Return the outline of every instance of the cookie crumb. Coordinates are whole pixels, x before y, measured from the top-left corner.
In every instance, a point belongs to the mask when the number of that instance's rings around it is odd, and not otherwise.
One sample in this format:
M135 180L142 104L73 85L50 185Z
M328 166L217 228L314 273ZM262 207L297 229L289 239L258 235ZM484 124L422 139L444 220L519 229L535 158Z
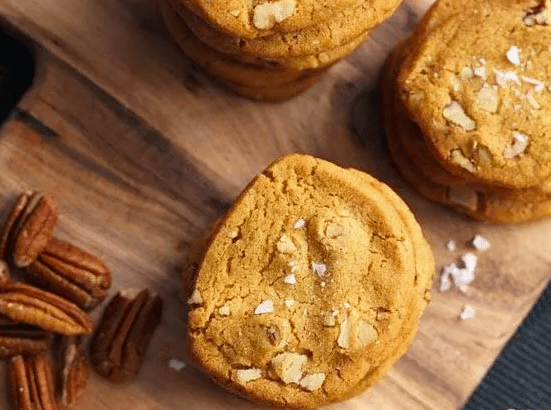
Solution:
M296 278L294 274L289 274L283 278L283 282L287 284L291 284L293 285L297 283Z
M312 266L313 270L318 276L323 277L325 276L327 270L327 266L326 265L322 263L318 263L312 262Z
M203 299L199 290L197 289L195 289L189 299L187 300L187 304L191 305L200 304L203 302Z
M468 305L465 305L459 317L460 317L461 320L465 320L473 318L475 315L475 311L473 307L471 305L467 304Z
M168 367L178 372L182 370L182 369L186 367L186 364L178 359L173 358L168 361Z
M455 251L457 247L456 244L457 243L453 240L451 239L447 241L446 246L447 250L450 251Z
M229 306L225 305L221 307L220 307L218 311L220 315L225 316L229 316L231 312Z
M236 371L236 377L238 382L241 383L246 383L250 381L258 380L262 377L262 373L260 369L256 368L250 368L248 369L240 369Z
M292 307L295 303L295 300L285 300L284 303L287 308L288 308Z
M240 232L239 231L237 228L232 230L228 233L228 237L231 239L234 239L238 237Z
M326 377L325 373L314 373L306 375L300 380L299 385L305 389L309 391L315 391L321 387Z
M512 136L513 140L512 144L504 149L503 156L508 159L512 159L518 156L522 155L528 146L529 140L528 136L517 131L513 131Z
M518 67L521 63L520 54L520 48L516 46L512 46L507 50L506 55L506 57L508 61L512 64Z
M263 300L255 309L254 314L256 315L270 313L274 312L273 300Z
M293 224L293 228L295 229L299 229L303 228L306 224L306 222L303 218L299 219Z
M487 250L490 246L490 242L485 238L477 234L472 238L471 243L472 247L478 251L482 251Z

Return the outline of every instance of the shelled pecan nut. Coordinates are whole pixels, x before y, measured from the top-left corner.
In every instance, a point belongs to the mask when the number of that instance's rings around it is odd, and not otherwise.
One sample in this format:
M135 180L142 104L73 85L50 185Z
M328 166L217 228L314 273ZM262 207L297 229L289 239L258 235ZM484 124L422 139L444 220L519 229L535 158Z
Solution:
M72 336L92 333L93 324L88 315L77 306L70 302L63 299L58 296L26 284L5 284L0 286L0 313L13 321L36 326L49 332Z
M64 338L61 359L62 362L60 374L61 378L60 383L61 404L65 406L73 406L85 390L89 376L89 371L81 339L77 337Z
M10 255L15 265L19 267L26 267L35 260L45 247L51 236L58 217L58 210L56 201L53 197L45 195L37 190L25 192L19 195L18 199L5 224L0 235L0 258L6 260Z
M30 357L24 357L19 355L13 357L10 361L8 371L9 381L11 389L12 398L16 409L21 410L57 410L58 408L54 392L53 375L53 371L51 363L47 356L41 355Z
M147 290L128 290L120 292L113 298L105 309L99 326L91 344L91 363L97 373L113 382L122 382L130 379L137 374L154 332L160 321L162 313L162 300L158 295L152 294Z
M52 346L53 335L49 333L28 325L15 324L13 325L0 325L0 359L4 359L16 355L32 355L45 352Z
M52 237L43 251L33 263L27 267L27 272L36 283L57 294L73 302L85 310L89 310L105 299L108 290L111 284L111 276L109 270L100 259L62 240Z

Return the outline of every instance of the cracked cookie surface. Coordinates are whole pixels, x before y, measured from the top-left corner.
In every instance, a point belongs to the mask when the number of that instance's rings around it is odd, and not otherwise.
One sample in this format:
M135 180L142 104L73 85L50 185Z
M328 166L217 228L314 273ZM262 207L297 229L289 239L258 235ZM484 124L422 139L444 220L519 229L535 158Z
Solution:
M551 101L549 70L551 66L551 54L548 48L551 41L551 26L547 25L548 2L487 0L483 2L441 2L429 13L414 34L416 41L401 68L398 81L401 98L410 117L418 124L431 150L442 166L452 173L481 183L509 188L527 188L544 182L551 174L551 140L547 137L551 131L550 105Z
M281 0L263 1L255 0L251 1L239 0L176 0L197 14L218 30L231 36L251 39L268 35L272 33L281 33L298 31L326 20L336 13L353 5L357 0Z
M390 151L395 164L405 179L421 193L432 200L451 206L475 218L500 223L515 223L538 219L551 215L551 177L534 187L522 189L511 189L495 187L481 184L453 175L440 166L426 145L419 127L409 119L400 99L396 83L397 72L404 56L411 47L407 41L395 48L389 56L383 70L382 87L384 125Z
M228 55L239 56L251 56L266 59L279 59L292 57L309 56L329 51L341 47L356 40L390 16L400 4L400 0L378 0L370 1L360 0L351 7L338 12L329 19L300 31L289 33L275 33L262 37L252 39L238 38L222 33L210 24L175 0L170 0L197 38L210 47Z
M295 408L313 407L357 394L374 383L405 350L412 340L421 314L427 302L434 266L431 252L413 216L402 201L387 187L365 174L355 170L345 170L333 164L304 155L290 155L277 161L251 182L213 232L206 250L200 259L189 299L189 341L191 354L215 380L230 390L256 401Z

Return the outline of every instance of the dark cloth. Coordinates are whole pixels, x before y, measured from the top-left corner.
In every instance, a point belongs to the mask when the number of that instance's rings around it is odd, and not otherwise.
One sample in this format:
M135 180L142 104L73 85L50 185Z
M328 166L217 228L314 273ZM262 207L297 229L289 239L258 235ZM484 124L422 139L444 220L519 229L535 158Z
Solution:
M551 410L551 284L533 308L516 333L505 347L501 354L466 404L463 410L505 410L509 409L522 410Z

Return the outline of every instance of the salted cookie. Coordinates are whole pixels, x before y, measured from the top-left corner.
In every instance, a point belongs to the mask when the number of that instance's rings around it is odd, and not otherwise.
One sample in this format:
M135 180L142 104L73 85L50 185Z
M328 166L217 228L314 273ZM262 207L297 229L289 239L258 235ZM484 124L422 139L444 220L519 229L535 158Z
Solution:
M404 178L421 193L430 199L450 206L474 218L499 223L515 223L544 218L551 215L551 178L535 187L524 189L508 189L473 183L463 180L457 180L443 168L439 169L434 162L428 166L431 162L431 155L428 149L422 150L422 144L415 144L418 150L412 151L406 148L406 141L421 141L423 137L420 130L407 116L402 108L396 84L396 79L402 57L408 48L408 45L400 45L391 53L382 72L383 121L389 147L393 161ZM425 159L420 163L417 155Z
M231 36L251 39L261 37L275 33L282 33L299 31L311 26L322 22L330 18L336 13L352 6L358 0L277 0L265 2L238 0L177 0L200 16L219 31Z
M303 155L289 155L278 160L253 180L214 229L200 263L190 264L197 267L189 299L189 346L192 357L220 384L232 391L257 402L291 408L311 408L358 394L375 383L409 346L428 300L434 266L431 252L412 214L405 205L389 188L367 175L356 170L346 170L328 162Z
M408 114L420 128L429 148L444 168L456 175L472 178L483 184L513 188L525 188L542 183L551 175L551 140L546 137L551 131L549 77L548 72L551 67L548 46L551 40L551 27L547 25L547 5L524 0L505 2L498 0L487 0L483 2L474 2L460 11L443 18L433 18L430 24L421 26L422 36L401 66L398 82L401 98Z
M392 14L399 4L401 0L376 0L372 1L360 0L353 6L337 13L329 20L294 33L278 34L278 33L255 39L238 38L223 34L196 15L176 0L171 0L194 34L203 42L209 46L220 51L225 54L277 59L316 54L337 48L353 41L377 25Z
M183 20L175 11L168 0L157 0L167 27L175 41L187 55L221 81L233 83L237 86L254 87L273 87L285 83L296 82L315 73L308 71L292 71L281 69L264 68L249 64L239 62L201 43L190 31Z

